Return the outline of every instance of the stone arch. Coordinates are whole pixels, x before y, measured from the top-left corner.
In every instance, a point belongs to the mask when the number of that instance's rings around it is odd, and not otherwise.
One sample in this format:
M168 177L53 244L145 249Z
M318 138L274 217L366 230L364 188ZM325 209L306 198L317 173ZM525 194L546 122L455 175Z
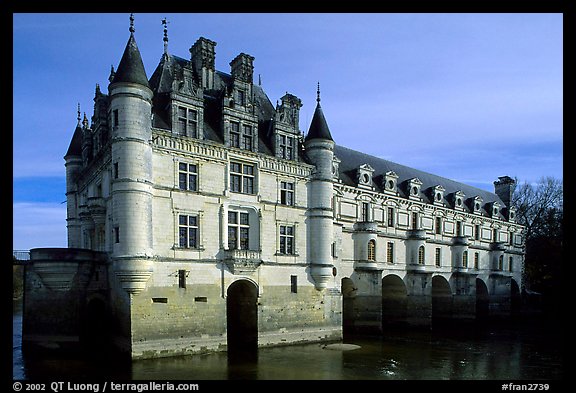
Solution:
M103 349L110 344L110 321L107 303L104 297L95 295L87 299L83 314L81 340L84 348L91 352L95 350L99 353L104 353Z
M257 350L258 342L258 312L257 308L258 288L253 282L246 279L239 279L230 284L227 290L226 305L227 329L227 336L228 352L236 353Z
M396 326L405 324L407 315L407 289L405 283L398 275L393 274L389 274L382 278L382 322L383 326Z
M343 297L342 304L342 318L343 334L348 335L353 332L354 326L355 315L354 314L354 299L356 295L357 288L356 288L352 279L347 277L343 277L341 281L341 289Z
M489 295L488 288L485 282L481 278L476 278L476 318L479 320L487 318L489 314Z
M453 299L450 285L447 279L439 274L432 277L432 323L435 324L441 323L452 318Z

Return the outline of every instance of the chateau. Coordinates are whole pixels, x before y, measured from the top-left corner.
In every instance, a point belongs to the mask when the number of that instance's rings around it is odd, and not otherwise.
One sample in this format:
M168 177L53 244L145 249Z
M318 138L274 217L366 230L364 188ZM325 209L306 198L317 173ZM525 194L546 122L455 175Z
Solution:
M231 61L229 73L215 70L215 42L201 37L192 46L186 59L169 53L166 33L164 54L150 78L145 71L131 23L129 40L117 68L111 71L107 95L96 85L92 119L79 117L65 156L67 209L68 249L33 249L27 269L23 343L61 347L90 340L107 340L132 358L148 358L250 347L341 340L344 332L381 332L389 325L430 327L439 322L511 315L522 288L523 252L523 227L515 223L515 208L510 204L515 181L506 176L497 179L493 193L336 145L339 125L329 126L322 110L319 86L315 112L304 134L299 128L301 99L287 92L274 106L253 75L253 57L242 52Z

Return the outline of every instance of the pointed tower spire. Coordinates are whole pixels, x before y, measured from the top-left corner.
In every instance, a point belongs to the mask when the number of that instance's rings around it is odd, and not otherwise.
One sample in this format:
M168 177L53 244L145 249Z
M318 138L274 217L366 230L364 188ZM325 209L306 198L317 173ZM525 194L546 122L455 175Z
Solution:
M333 141L331 134L322 110L320 103L320 86L318 81L317 92L317 104L310 127L307 135L306 136L305 140L318 139L324 139L328 140Z
M134 17L132 13L130 16L130 36L124 52L119 65L115 73L111 83L122 83L122 82L138 84L149 87L148 81L142 60L134 35Z
M161 22L164 27L164 34L163 38L164 46L164 54L168 54L168 33L167 26L169 22L167 21L166 16Z
M80 103L78 103L77 106L77 127L80 127L81 123L81 118Z

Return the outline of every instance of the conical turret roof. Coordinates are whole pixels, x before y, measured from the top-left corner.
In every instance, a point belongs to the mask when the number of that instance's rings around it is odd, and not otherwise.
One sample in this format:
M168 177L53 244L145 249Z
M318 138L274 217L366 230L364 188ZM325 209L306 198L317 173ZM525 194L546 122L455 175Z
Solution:
M324 139L328 140L333 141L331 134L324 115L319 101L318 101L313 117L309 130L306 136L305 140L318 139Z
M149 88L148 78L147 78L142 59L133 33L131 33L119 65L112 81L112 83L120 83L125 82L139 84Z

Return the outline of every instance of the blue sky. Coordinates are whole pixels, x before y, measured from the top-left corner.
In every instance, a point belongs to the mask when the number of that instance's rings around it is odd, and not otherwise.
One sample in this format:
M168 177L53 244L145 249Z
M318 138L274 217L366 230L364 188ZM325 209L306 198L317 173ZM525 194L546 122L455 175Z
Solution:
M302 99L300 129L307 131L315 106L316 82L321 81L322 106L335 141L341 145L492 191L492 182L504 174L534 183L543 176L563 177L563 19L561 14L227 14L135 14L136 38L149 78L163 53L163 17L169 20L169 53L189 59L189 49L200 35L216 41L216 69L229 73L229 62L242 51L255 57L255 81L261 76L262 86L273 103L288 91ZM106 93L111 64L117 67L129 35L129 14L61 14L13 14L13 172L14 250L41 247L66 247L65 171L63 158L76 125L77 102L90 118L92 114L95 83Z

